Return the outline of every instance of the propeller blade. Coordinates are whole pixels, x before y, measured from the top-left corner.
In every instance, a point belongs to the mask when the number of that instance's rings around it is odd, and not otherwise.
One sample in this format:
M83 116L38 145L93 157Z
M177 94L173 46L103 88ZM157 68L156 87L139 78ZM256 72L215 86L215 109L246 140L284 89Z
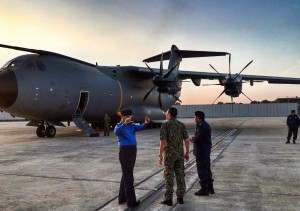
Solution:
M182 101L176 96L174 95L176 94L171 95L178 101L182 103Z
M241 91L242 94L246 97L252 102L252 101L245 93Z
M222 93L218 96L212 104L216 103L214 102L217 101L221 96L222 95L225 93L225 88Z
M172 72L179 64L178 62L177 64L172 67L168 72L169 73L166 73L163 77L163 78L167 78Z
M149 66L147 65L149 64L145 63L149 70L155 75L157 75L157 73Z
M217 71L211 64L209 64L211 68L217 72L221 77L225 78L225 76L224 76Z
M159 92L159 104L161 110L162 108L162 103L161 96L161 92Z
M233 97L231 95L231 102L232 112L233 114Z
M229 75L231 79L231 54L229 54Z
M160 75L163 76L163 52L161 55L160 68Z
M147 101L145 100L147 99L149 95L153 90L156 86L153 86L150 91L149 90L145 96L144 95L143 101Z
M235 79L249 66L253 61L253 60L249 62L236 76Z

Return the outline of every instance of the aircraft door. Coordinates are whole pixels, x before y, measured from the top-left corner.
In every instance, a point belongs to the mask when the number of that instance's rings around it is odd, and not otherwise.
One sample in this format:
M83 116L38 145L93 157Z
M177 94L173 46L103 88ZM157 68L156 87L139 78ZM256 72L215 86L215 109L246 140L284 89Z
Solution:
M89 100L89 92L87 91L81 91L80 94L79 102L75 112L74 115L75 116L83 116L83 115L86 110Z

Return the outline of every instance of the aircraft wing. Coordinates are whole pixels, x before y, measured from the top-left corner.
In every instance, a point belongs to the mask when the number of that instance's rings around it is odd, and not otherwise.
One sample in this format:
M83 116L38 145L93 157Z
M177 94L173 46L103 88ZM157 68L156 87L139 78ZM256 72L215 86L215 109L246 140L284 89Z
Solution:
M252 81L256 80L261 81L266 81L271 84L300 84L300 78L283 77L267 76L248 75L240 75L242 76L242 80L248 81Z
M258 81L263 82L261 81L266 81L271 84L300 84L300 78L283 77L269 76L249 75L240 75L244 81ZM179 71L179 75L181 79L191 79L194 83L195 85L200 86L200 80L202 79L217 80L221 79L228 74L223 73L217 74L219 73L207 72L202 72L184 71ZM199 81L199 83L195 84L196 80L197 81Z
M228 74L222 74L222 76L216 73L210 72L202 72L186 71L179 71L179 74L180 78L184 80L185 79L207 79L211 80L216 79L221 79L227 75Z

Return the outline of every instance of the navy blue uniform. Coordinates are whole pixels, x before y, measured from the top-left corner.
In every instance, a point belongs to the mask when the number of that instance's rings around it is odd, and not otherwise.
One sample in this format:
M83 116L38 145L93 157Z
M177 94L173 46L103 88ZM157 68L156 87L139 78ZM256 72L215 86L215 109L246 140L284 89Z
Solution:
M119 143L119 160L121 165L122 171L122 176L120 184L119 195L119 203L126 202L129 206L129 204L133 204L136 202L136 198L134 186L134 179L133 172L136 160L137 149L136 145L137 143L135 135L135 132L145 129L147 126L144 124L138 125L131 123L127 125L123 122L119 122L115 127L114 132L118 139Z
M210 186L213 184L212 173L210 167L211 166L210 161L210 156L212 144L211 139L211 130L210 126L207 122L203 120L203 121L197 124L196 127L195 135L192 140L194 143L194 154L196 158L197 169L198 175L200 179L200 183L201 187L205 187Z
M289 143L289 141L290 139L293 134L293 141L295 142L296 138L297 140L298 128L300 124L300 121L298 116L296 115L290 115L287 117L287 121L286 123L289 129L287 139Z

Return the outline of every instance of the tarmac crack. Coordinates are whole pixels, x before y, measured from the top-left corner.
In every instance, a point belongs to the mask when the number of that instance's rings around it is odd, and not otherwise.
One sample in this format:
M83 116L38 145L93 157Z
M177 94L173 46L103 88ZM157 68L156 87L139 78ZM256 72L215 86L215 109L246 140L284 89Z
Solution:
M14 174L0 173L0 175L10 176L27 177L38 178L51 179L68 180L80 181L97 182L105 182L116 183L120 183L119 181L107 180L92 179L80 178L73 178L63 177L59 177L39 175L22 174Z

